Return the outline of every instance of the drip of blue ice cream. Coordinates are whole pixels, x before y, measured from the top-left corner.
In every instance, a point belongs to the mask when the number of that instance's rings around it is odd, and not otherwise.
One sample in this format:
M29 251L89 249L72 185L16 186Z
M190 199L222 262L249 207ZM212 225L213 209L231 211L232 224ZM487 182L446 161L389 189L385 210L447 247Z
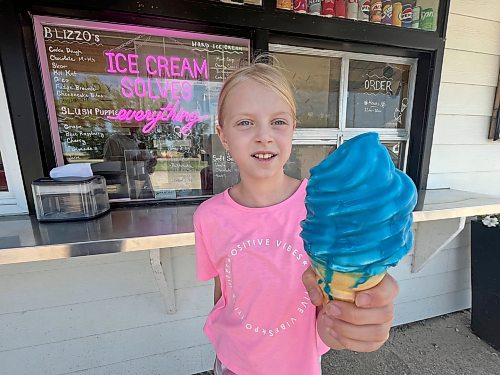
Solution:
M413 245L413 235L411 228L413 220L412 213L417 201L417 192L414 183L406 174L395 168L387 149L381 144L377 133L364 133L342 144L336 151L310 170L310 177L306 191L306 199L307 217L301 223L304 246L314 265L318 265L326 269L325 283L330 284L334 272L343 272L358 273L362 275L354 286L364 283L369 277L383 273L391 266L395 266Z

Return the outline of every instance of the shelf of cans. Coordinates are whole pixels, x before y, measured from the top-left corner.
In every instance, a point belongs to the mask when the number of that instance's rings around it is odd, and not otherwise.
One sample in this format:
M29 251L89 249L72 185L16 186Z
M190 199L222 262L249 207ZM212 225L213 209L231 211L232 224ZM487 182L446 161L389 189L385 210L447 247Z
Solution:
M292 11L298 13L305 13L313 15L319 15L327 17L336 17L382 24L387 25L431 31L436 31L436 22L439 0L404 0L400 1L396 0L277 0L277 8Z
M220 0L221 2L235 4L239 4L256 5L261 6L262 4L262 0Z

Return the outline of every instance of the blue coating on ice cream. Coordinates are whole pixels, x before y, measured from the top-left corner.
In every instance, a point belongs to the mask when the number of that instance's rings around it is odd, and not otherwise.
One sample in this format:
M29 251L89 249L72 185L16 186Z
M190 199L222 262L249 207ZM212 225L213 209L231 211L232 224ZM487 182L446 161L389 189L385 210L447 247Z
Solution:
M324 268L326 275L326 284L330 283L334 272L355 272L363 275L355 286L365 282L369 277L385 272L389 266L395 266L413 245L413 234L411 230L413 219L412 213L417 201L417 192L414 183L406 174L395 168L387 149L381 144L377 133L364 133L342 144L336 151L310 170L310 177L306 191L306 199L307 217L301 223L304 247L314 264Z

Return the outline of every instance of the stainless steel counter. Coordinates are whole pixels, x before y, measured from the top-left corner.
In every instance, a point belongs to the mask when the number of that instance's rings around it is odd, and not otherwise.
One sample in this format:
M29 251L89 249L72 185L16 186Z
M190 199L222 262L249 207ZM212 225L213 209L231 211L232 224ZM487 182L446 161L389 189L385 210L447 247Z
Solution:
M419 222L466 217L496 213L500 212L500 196L494 196L475 193L464 191L448 189L436 189L434 190L424 190L420 192L418 202L414 212L414 222Z
M0 218L0 264L6 264L110 253L146 250L190 245L194 245L194 237L192 219L196 206L161 206L120 209L114 210L102 217L87 221L56 223L39 223L36 218L25 215ZM496 212L500 212L500 198L457 190L442 189L422 191L414 215L414 222L422 222L471 216Z

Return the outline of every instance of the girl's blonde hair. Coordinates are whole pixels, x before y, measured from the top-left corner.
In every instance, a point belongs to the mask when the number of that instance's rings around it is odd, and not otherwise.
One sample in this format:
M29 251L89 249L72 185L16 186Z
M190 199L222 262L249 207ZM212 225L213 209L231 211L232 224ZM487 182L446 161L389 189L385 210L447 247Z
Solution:
M232 73L225 81L220 92L218 102L218 122L221 127L223 124L223 110L228 94L239 84L249 79L261 84L275 92L278 95L290 106L294 121L296 117L296 103L293 89L291 84L279 69L266 63L255 62L251 64L240 68Z

